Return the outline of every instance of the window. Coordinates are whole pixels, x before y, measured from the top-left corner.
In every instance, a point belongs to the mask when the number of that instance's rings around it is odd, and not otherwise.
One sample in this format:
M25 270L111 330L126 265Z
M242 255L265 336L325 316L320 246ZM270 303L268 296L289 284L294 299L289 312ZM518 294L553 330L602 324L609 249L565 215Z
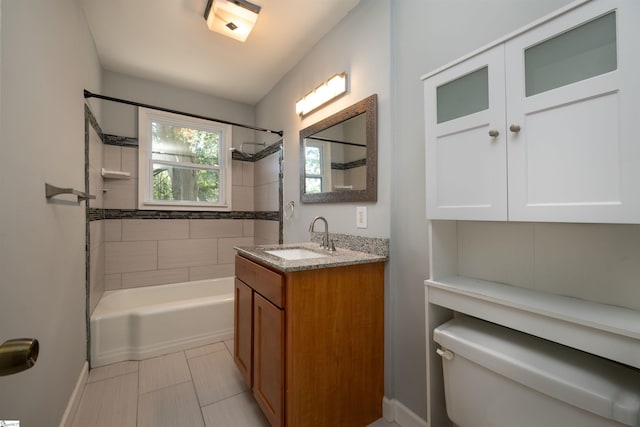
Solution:
M330 191L331 187L331 177L330 152L330 148L328 143L318 142L311 142L307 139L305 142L305 193L310 194Z
M175 210L205 210L226 211L231 210L231 154L229 150L232 135L231 126L174 114L139 108L139 209Z

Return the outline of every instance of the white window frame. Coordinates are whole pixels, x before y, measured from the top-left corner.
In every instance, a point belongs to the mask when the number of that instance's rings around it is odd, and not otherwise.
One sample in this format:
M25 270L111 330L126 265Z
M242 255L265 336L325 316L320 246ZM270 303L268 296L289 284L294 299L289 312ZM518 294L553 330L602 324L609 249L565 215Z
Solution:
M149 210L232 211L232 171L231 166L232 126L225 124L190 117L182 115L138 107L138 209ZM158 121L181 127L186 127L211 132L220 132L219 177L220 181L219 188L220 199L219 203L188 201L165 201L153 199L153 179L152 139L151 124Z

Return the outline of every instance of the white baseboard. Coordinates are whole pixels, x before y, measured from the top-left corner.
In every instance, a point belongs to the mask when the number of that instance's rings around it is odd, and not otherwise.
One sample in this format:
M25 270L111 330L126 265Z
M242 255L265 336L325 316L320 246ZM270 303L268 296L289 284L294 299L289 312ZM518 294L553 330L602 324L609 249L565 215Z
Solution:
M402 427L427 427L428 425L426 421L422 419L399 401L385 397L383 399L383 416L387 421L394 422Z
M65 411L61 421L58 427L71 427L73 420L81 399L84 388L88 378L88 363L89 362L85 361L77 381L74 389L71 395Z

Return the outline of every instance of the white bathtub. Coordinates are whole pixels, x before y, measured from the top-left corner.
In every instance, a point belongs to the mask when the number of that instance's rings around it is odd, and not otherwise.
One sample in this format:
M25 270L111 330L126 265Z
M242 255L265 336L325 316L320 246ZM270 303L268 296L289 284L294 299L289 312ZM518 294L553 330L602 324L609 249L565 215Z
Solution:
M91 366L96 367L126 360L139 360L233 338L234 284L233 277L223 278L111 291L106 291L91 316L90 325Z

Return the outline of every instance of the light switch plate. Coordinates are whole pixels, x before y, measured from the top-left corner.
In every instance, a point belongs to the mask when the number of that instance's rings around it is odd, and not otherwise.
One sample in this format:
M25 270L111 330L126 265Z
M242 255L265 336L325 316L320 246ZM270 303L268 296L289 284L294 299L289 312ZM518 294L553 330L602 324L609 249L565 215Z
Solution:
M367 228L367 207L357 207L356 210L356 224L357 228Z

